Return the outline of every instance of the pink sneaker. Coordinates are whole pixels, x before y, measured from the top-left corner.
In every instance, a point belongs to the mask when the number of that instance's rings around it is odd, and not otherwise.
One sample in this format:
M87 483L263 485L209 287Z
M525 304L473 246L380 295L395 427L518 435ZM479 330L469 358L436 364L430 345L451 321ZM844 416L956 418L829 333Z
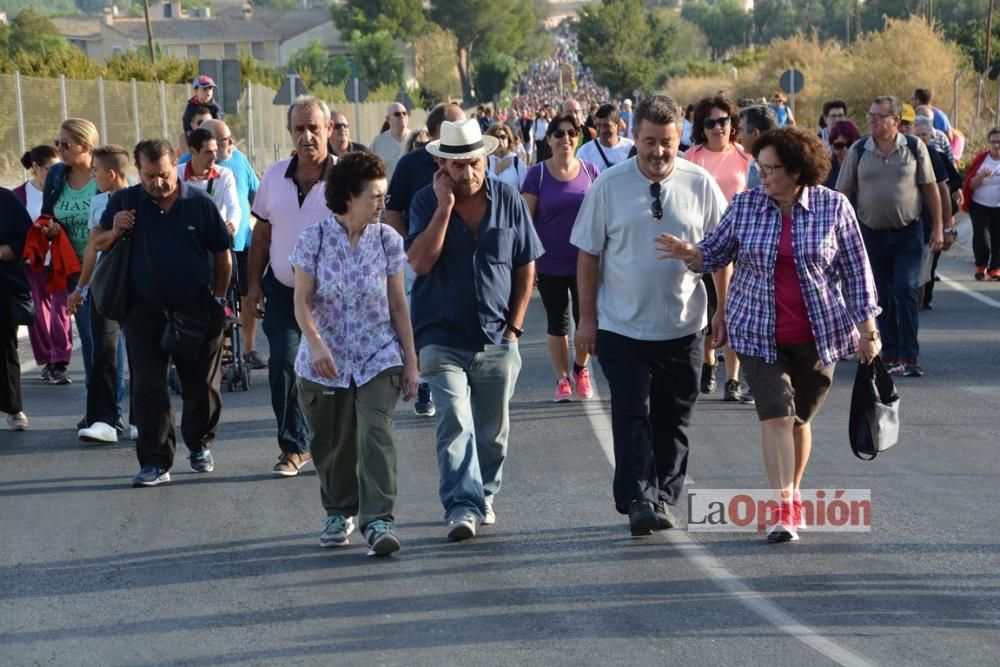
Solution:
M568 378L562 378L558 380L553 400L555 402L568 402L572 400L572 390Z
M583 399L590 399L593 395L593 389L591 383L589 369L585 367L578 373L574 373L576 388L576 397Z

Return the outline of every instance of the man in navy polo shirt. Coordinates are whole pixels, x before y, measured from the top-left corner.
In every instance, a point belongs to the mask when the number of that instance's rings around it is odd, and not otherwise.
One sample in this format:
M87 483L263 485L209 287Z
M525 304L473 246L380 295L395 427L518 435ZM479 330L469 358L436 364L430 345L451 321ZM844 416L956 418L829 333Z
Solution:
M133 368L134 402L132 419L139 431L136 447L141 470L132 480L134 486L153 486L168 481L177 445L167 379L170 357L160 344L167 322L165 310L188 313L205 323L201 344L189 357L174 359L182 387L183 409L181 432L189 451L191 468L196 472L210 472L215 467L210 448L221 413L219 385L226 295L231 273L230 236L215 204L202 192L178 180L176 155L170 144L163 140L145 140L136 145L134 155L142 184L117 191L111 198L92 239L98 250L107 251L126 233L130 233L131 248L129 310L122 324L128 332L126 343Z
M437 403L437 452L440 480L439 494L444 505L448 539L457 541L475 536L477 524L489 525L495 522L493 501L500 487L509 434L509 403L521 365L517 344L534 281L534 260L544 252L525 204L516 189L486 179L486 157L497 148L496 137L483 137L475 118L457 123L443 121L439 139L428 144L427 152L439 159L440 169L433 177L433 185L418 192L410 209L408 259L417 275L412 292L412 317L422 376L428 381Z
M438 170L438 163L425 147L402 156L398 162L389 185L385 214L385 221L400 233L404 239L408 236L409 221L407 217L414 195L420 190L432 184L433 177ZM435 106L428 115L426 122L429 137L431 141L439 139L441 123L446 120L453 122L465 120L465 114L459 105L448 103L442 103ZM419 416L434 417L436 410L428 383L421 381L413 412ZM407 264L404 268L407 290L407 295L411 293L415 274Z

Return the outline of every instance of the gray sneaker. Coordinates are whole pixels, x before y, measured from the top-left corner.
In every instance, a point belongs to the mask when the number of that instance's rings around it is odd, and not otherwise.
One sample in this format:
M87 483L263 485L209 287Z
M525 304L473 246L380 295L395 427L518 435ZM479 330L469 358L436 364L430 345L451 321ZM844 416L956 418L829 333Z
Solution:
M483 519L481 520L480 525L488 526L496 524L496 514L493 505L493 496L490 496L485 499L485 514Z
M203 473L213 472L214 468L214 460L210 450L206 449L199 452L190 454L189 459L191 468L194 472Z
M476 533L476 520L470 513L448 522L446 535L449 540L454 541L461 541L475 537Z
M387 556L400 549L400 543L393 531L393 522L386 520L377 520L370 523L366 528L365 533L365 537L370 547L367 555L372 556Z
M340 515L332 515L326 517L325 524L325 529L319 538L320 546L324 548L347 546L349 545L348 537L355 529L353 518Z

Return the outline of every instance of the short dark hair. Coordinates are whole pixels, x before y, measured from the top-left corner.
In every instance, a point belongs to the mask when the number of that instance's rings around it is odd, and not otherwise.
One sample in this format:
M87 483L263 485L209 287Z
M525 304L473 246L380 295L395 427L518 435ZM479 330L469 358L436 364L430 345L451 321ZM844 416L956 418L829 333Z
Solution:
M328 208L335 214L345 214L348 210L349 199L360 195L370 181L386 178L387 173L384 162L377 155L366 152L350 152L343 156L330 171L325 188L325 197Z
M135 163L137 168L141 168L140 161L140 157L144 157L149 162L157 162L164 156L169 156L172 162L176 157L174 150L169 141L162 139L141 140L135 147L133 153Z
M840 108L844 109L846 115L848 108L847 103L842 100L828 100L823 104L822 109L822 116L824 117L828 115L831 109Z
M192 111L191 118L204 115L213 116L213 112L209 106L196 105Z
M757 104L742 109L739 113L740 124L745 127L746 131L751 133L756 130L761 133L766 132L777 127L777 120L775 114L768 106Z
M753 155L756 160L762 150L767 147L773 148L787 173L799 173L797 185L814 186L822 184L826 179L831 166L831 160L827 149L821 140L812 132L796 126L788 126L771 130L761 135L755 142L752 148Z
M667 95L655 95L643 99L634 111L633 120L633 133L637 134L644 120L656 125L679 124L681 119L679 114L677 105L673 98Z
M188 135L187 140L188 146L192 151L201 150L205 143L211 140L215 141L215 136L208 130L203 128L199 128L194 130Z
M924 88L916 88L912 97L918 101L919 105L931 105L932 93L930 89Z
M558 130L560 125L564 123L568 123L579 133L581 130L581 125L573 112L568 112L559 115L552 119L550 121L546 130L545 139L547 140Z
M38 145L23 154L20 161L25 170L31 169L34 165L47 166L58 159L58 155L56 151L52 146L46 145Z
M610 104L604 104L599 106L594 114L595 118L606 119L613 123L617 123L620 117L619 109L616 105Z
M702 124L709 116L712 110L717 108L728 113L730 120L730 141L735 141L738 129L739 110L728 97L719 95L705 98L696 103L691 136L693 144L700 145L708 141Z
M125 175L128 170L129 160L129 155L127 149L119 145L110 144L94 148L91 152L92 158L94 162L104 169L113 169L120 175Z

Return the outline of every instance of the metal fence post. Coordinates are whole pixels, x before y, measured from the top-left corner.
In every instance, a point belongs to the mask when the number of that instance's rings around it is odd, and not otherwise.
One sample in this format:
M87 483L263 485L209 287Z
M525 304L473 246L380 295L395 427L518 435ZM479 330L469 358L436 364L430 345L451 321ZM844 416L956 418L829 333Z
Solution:
M161 122L162 138L169 139L168 134L168 125L166 99L166 84L163 80L159 81L161 116Z
M142 135L139 116L138 93L138 89L136 79L131 79L132 96L134 120L135 139L136 145L142 140Z
M16 106L18 122L19 157L27 151L24 112L20 71L14 73L15 90ZM22 168L25 179L27 178L26 173Z
M98 79L99 115L100 125L100 134L102 142L107 143L109 140L107 128L107 124L105 100L105 89L103 76L99 76Z
M65 120L69 117L66 79L65 75L60 75L61 110L62 120Z

